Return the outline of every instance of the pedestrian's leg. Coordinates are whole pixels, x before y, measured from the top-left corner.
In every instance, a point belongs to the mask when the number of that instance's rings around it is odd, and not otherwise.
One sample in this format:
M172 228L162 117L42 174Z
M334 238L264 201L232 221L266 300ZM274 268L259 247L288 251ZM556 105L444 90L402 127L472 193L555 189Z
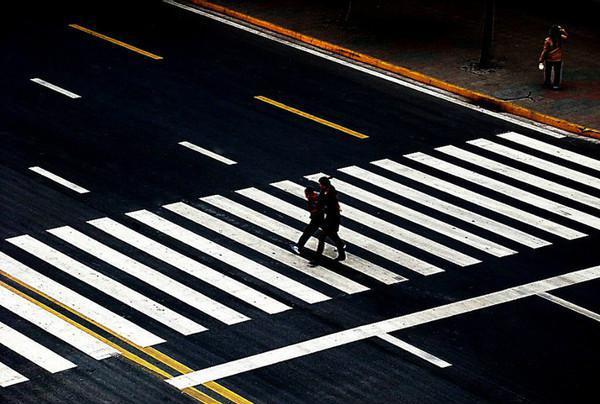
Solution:
M311 220L311 221L305 228L297 244L298 247L301 251L305 245L309 238L318 230L319 224L317 221Z
M554 76L553 89L559 89L560 87L562 76L562 62L556 62L554 65Z
M342 261L346 259L346 255L344 249L345 245L344 241L340 238L337 232L331 234L330 237L334 242L336 247L338 251L338 256L336 257L336 261Z
M545 61L544 63L545 67L544 70L544 86L549 87L551 87L551 74L552 66L551 62Z
M310 264L314 266L319 265L319 263L321 259L324 248L325 241L328 236L328 232L324 229L320 235L319 234L318 242L318 246L315 254L313 258L310 263Z
M316 255L319 259L321 257L323 252L326 238L329 236L328 232L324 231L319 235L318 242L318 246L316 251Z

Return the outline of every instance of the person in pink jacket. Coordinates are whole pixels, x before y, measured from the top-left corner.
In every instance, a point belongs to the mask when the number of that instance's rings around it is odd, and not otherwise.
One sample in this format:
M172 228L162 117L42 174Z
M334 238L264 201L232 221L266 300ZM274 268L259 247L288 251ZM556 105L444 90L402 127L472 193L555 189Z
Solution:
M540 55L539 60L540 63L544 63L544 86L557 90L559 89L562 77L563 63L562 64L563 52L563 41L567 39L568 35L564 28L559 25L553 25L549 31L548 37L545 39L543 49Z

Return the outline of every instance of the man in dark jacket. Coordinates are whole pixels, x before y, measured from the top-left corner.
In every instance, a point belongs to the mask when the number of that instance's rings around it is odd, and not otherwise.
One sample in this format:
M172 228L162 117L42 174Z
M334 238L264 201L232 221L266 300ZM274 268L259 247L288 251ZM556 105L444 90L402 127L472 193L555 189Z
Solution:
M342 261L346 259L345 248L345 243L340 238L338 234L341 218L341 211L337 195L337 191L331 184L330 177L321 177L319 180L320 189L319 202L318 206L320 211L324 212L325 216L322 226L322 231L318 238L319 240L317 251L313 259L310 263L311 266L318 266L323 253L325 240L329 237L334 243L338 251L338 255L335 261Z

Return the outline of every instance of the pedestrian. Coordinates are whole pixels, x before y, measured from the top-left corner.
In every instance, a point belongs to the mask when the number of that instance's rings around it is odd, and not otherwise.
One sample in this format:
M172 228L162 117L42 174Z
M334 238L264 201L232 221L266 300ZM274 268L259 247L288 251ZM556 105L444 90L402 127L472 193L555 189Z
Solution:
M338 234L341 218L341 211L336 190L331 184L330 177L323 177L319 178L320 191L319 200L319 210L325 212L325 217L322 226L322 231L318 238L318 246L315 255L308 265L315 266L319 265L322 255L326 238L332 239L338 251L338 256L334 259L337 261L344 261L346 258L345 249L346 245L344 241L340 238Z
M300 238L297 243L291 246L292 250L297 254L301 254L305 245L308 240L319 228L323 222L325 214L319 204L319 195L313 187L307 186L304 191L307 203L307 209L310 213L310 222L305 228Z
M539 64L543 63L544 71L544 86L557 90L560 88L563 69L563 65L562 61L563 53L562 47L563 43L568 37L566 30L559 25L552 25L549 30L548 37L545 39L543 49L539 58Z

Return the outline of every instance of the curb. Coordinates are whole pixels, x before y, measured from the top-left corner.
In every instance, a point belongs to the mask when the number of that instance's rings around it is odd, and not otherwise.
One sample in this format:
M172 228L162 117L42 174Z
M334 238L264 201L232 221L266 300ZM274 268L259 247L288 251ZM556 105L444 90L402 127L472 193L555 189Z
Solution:
M511 102L502 100L492 96L458 86L415 71L346 48L299 33L283 27L204 0L188 0L189 2L204 8L242 21L313 46L371 66L391 72L430 86L464 97L476 104L486 108L508 113L557 128L575 134L600 139L600 131L565 120L525 108Z

